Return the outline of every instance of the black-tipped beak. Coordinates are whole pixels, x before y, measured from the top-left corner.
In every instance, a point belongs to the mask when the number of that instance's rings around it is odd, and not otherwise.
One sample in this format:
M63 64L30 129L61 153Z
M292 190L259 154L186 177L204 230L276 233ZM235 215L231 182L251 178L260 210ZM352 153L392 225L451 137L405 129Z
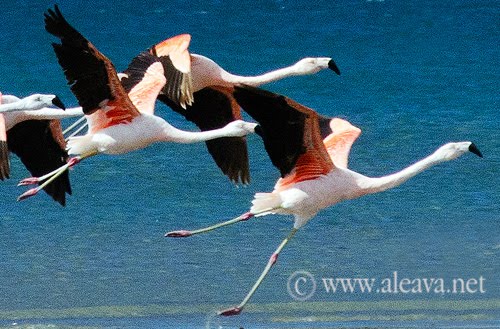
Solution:
M66 108L65 106L59 98L60 97L56 96L55 97L52 101L52 103L53 105L62 109L65 110Z
M477 155L482 158L483 156L479 149L478 148L474 143L470 143L472 144L469 147L469 151Z
M264 136L263 130L261 126L259 125L257 125L254 130L254 132L258 135L263 138Z
M328 67L338 75L340 75L341 74L339 69L337 65L336 64L332 58L328 63Z

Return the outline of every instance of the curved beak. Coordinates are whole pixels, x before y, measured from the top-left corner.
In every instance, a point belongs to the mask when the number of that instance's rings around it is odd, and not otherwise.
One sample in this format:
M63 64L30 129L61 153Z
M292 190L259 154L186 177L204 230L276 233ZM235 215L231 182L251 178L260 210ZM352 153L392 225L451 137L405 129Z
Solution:
M59 98L58 96L55 96L52 101L52 103L53 105L62 109L65 110L66 108L65 106Z
M471 143L469 147L469 151L477 155L482 158L483 156L479 149L478 148L474 143Z
M339 69L334 60L332 58L328 63L328 67L338 75L340 75L341 74Z

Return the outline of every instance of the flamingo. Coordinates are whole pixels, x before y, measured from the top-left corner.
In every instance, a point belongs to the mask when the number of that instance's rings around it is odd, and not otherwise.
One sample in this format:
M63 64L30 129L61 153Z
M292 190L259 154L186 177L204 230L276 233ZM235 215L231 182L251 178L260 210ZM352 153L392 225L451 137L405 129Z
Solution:
M240 84L250 85L255 87L282 79L287 77L314 74L324 69L329 68L340 76L340 71L334 60L328 57L309 57L301 59L293 65L268 72L260 75L252 76L243 76L230 73L224 69L213 60L203 55L189 53L188 48L192 37L188 34L181 34L165 40L155 45L148 49L149 52L157 57L166 59L165 64L172 68L169 73L171 77L166 79L172 81L160 93L161 96L165 96L171 101L177 103L180 107L185 108L193 103L196 97L192 94L206 88L218 86L225 87L233 87Z
M190 132L177 129L161 118L153 114L155 100L166 81L164 67L160 60L147 52L140 53L133 61L134 67L129 67L130 79L140 81L128 94L122 85L111 61L106 57L65 20L57 5L53 9L49 9L45 14L45 27L48 32L60 39L61 43L52 43L55 53L74 94L85 113L89 128L87 135L69 137L67 145L68 154L73 156L67 163L56 170L41 177L32 177L20 182L24 185L38 183L43 180L45 181L36 188L30 189L21 195L17 200L22 200L37 194L40 189L49 184L61 174L84 159L101 153L108 154L121 154L143 148L155 142L193 143L228 136L244 136L255 131L256 124L237 120L220 129L203 132Z
M158 97L158 99L196 125L203 131L220 128L232 121L241 119L240 106L232 95L233 87L240 84L250 85L255 87L292 76L311 75L328 68L340 75L340 71L334 60L328 57L310 57L301 59L293 65L275 70L257 76L243 76L230 73L208 57L197 54L189 54L188 49L191 39L190 34L182 34L159 43L150 48L149 52L161 58L168 57L173 66L177 68L177 79L166 80L181 81L177 85L167 84ZM244 138L224 138L207 141L206 145L210 154L223 173L229 177L232 182L247 184L250 180L247 146ZM178 58L182 58L182 64L178 64ZM173 43L178 47L172 47Z
M65 145L59 119L83 115L81 108L66 109L64 105L56 95L34 94L22 99L12 95L4 95L0 94L0 181L9 178L10 172L9 150L17 155L32 175L42 175L57 168L66 162L67 155L64 149ZM69 177L66 175L61 177L51 186L44 187L45 192L64 207L66 193L71 194ZM65 111L46 107L52 105L65 109Z
M182 34L162 41L148 49L150 53L160 58L164 65L167 82L158 96L159 100L190 121L196 124L201 131L205 131L220 128L235 120L242 119L239 106L231 93L235 85L243 84L258 86L291 76L307 75L314 74L324 69L329 68L340 76L340 71L334 60L328 57L309 57L301 59L293 65L259 75L253 76L246 76L236 75L228 72L211 59L201 55L189 53L188 49L191 39L190 34ZM240 137L229 137L205 141L207 149L220 169L233 182L246 184L250 183L250 178L246 140ZM129 78L128 69L119 75L122 84L128 93L141 80Z
M393 188L434 165L455 159L469 151L483 157L476 145L468 141L446 144L437 149L434 153L397 173L381 177L368 177L347 168L349 150L362 131L345 120L337 118L329 118L319 115L315 111L295 102L287 97L247 86L236 87L235 98L259 124L256 132L263 137L265 147L273 164L280 170L281 176L271 193L255 193L250 211L234 219L205 228L193 231L182 230L167 233L166 237L186 237L206 232L258 216L274 214L295 216L292 230L273 253L260 276L242 302L238 306L219 312L223 316L235 315L241 312L277 260L279 254L300 228L315 216L321 210L340 202Z

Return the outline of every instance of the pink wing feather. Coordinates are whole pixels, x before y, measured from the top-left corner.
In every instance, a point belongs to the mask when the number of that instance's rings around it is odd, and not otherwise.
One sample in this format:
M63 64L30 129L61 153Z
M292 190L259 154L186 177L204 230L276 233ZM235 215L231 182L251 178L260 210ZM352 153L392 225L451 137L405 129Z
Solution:
M330 122L330 126L332 133L326 137L323 141L329 155L336 167L343 168L347 168L349 153L352 145L361 133L360 129L352 125L348 121L338 118L333 118Z

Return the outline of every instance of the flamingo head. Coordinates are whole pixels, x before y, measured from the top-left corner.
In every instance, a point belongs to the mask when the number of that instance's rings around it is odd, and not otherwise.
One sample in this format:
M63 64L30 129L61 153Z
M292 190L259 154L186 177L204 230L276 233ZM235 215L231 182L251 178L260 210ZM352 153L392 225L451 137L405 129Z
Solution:
M50 106L55 106L64 110L67 108L65 106L57 95L47 94L33 94L23 99L22 101L25 102L25 110L35 110Z
M480 157L483 157L483 155L475 144L469 141L466 142L448 143L439 148L434 154L436 158L442 161L447 161L455 159L468 152L473 153Z
M334 60L332 58L324 57L318 57L314 58L312 57L308 57L300 60L294 66L297 72L299 72L304 75L317 73L322 70L328 68L335 72L336 74L340 75L340 71Z

